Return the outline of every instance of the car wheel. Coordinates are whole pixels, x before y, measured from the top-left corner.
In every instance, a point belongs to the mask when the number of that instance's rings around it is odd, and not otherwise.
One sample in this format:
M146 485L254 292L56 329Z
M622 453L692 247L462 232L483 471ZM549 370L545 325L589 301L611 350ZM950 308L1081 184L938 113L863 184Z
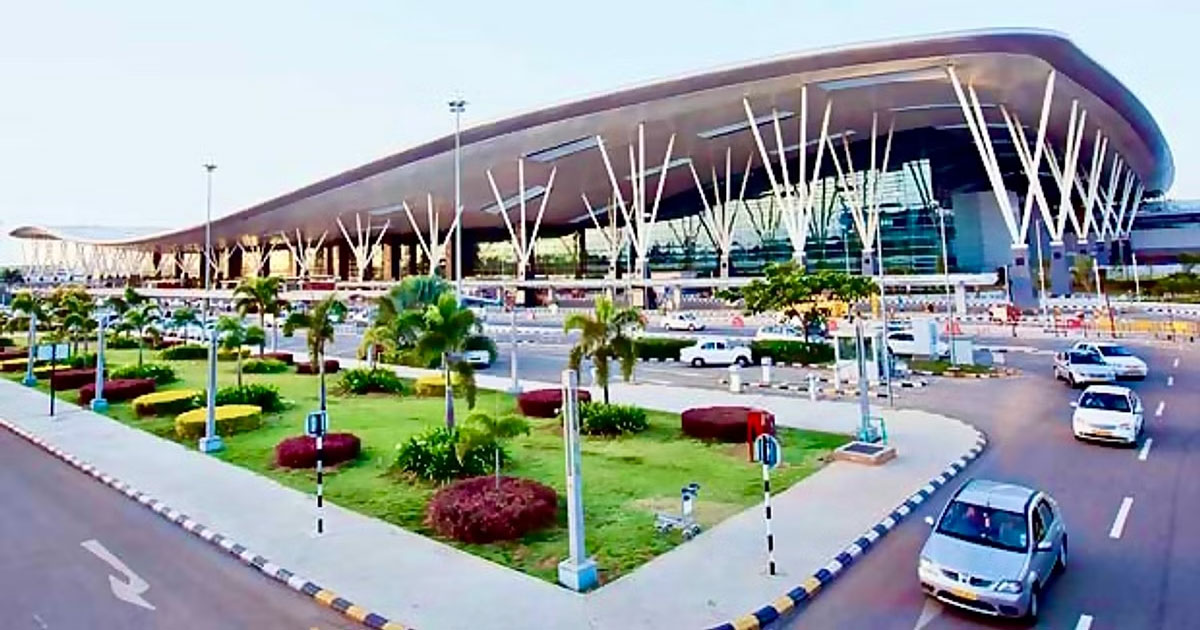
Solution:
M1073 374L1068 374L1068 385L1073 389L1078 389L1079 386Z
M691 366L697 368L704 367L705 364L703 359L696 357L691 362Z
M735 361L738 366L744 368L749 365L749 360L744 356L738 356Z
M688 328L687 326L688 331L695 332L696 328L695 324L693 324L689 323Z
M1059 554L1055 564L1054 570L1060 574L1066 571L1068 559L1068 539L1064 534L1062 541Z

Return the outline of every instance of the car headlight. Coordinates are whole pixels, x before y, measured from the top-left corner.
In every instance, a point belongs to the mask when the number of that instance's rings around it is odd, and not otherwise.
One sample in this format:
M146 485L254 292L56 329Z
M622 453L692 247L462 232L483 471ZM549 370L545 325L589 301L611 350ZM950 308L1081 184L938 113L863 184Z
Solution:
M934 566L933 562L927 558L922 555L919 559L919 568L922 570L933 570Z
M1014 580L1002 580L996 584L995 590L999 592L1017 594L1021 593L1023 589L1023 585L1020 581Z
M1118 425L1118 428L1122 430L1132 430L1133 426L1132 423L1125 422Z

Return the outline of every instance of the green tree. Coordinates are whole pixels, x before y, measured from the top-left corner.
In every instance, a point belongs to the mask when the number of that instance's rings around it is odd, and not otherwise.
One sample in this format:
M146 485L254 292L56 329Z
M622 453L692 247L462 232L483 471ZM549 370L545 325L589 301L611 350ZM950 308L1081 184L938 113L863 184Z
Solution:
M172 327L186 330L188 326L199 326L201 322L197 309L185 306L175 309L171 314L170 320Z
M82 339L85 350L89 332L93 329L95 323L92 317L93 299L82 286L58 286L47 296L48 310L51 327L59 333L59 338L70 343L73 352L77 352Z
M491 450L493 454L496 484L497 489L500 483L500 468L503 449L503 441L520 435L529 435L531 425L522 417L511 414L497 417L481 412L476 412L469 415L460 431L455 447L460 461L464 459L466 454L477 448Z
M429 305L436 304L441 296L450 290L450 286L445 280L432 276L409 276L378 299L374 326L386 330L393 340L396 348L406 348L414 346L424 326L422 319L404 315L414 311L422 314Z
M277 277L268 277L264 278L245 278L234 288L234 308L242 317L248 314L257 313L259 317L259 325L265 332L266 326L266 316L271 315L274 322L288 306L287 302L280 297L282 290L281 279ZM278 349L278 323L273 326L272 339L272 345L273 351ZM259 346L259 354L263 353L265 349L265 339Z
M21 314L22 318L13 323L28 329L30 320L33 320L33 328L29 342L29 349L32 357L36 343L37 327L39 321L45 321L48 317L49 304L44 297L31 291L21 291L14 296L11 305L13 311Z
M1178 254L1176 258L1181 267L1183 273L1189 275L1193 274L1195 268L1200 262L1200 253L1192 252L1184 252L1179 254Z
M326 408L326 389L324 365L326 344L334 340L335 324L345 313L346 307L338 298L336 294L332 294L323 300L316 303L308 312L292 311L284 323L284 336L291 337L296 329L305 329L310 362L319 372L319 390L320 408L323 412Z
M129 328L137 333L138 351L138 368L142 367L145 341L145 336L149 333L157 333L156 327L162 317L156 304L149 301L144 301L126 311L122 319Z
M754 280L738 291L723 291L724 297L741 297L748 313L755 314L777 312L785 319L797 319L804 322L806 330L817 325L824 324L829 316L829 310L821 304L835 300L845 302L852 307L879 292L875 279L828 270L809 273L794 262L771 264L765 269L764 278Z
M420 330L414 345L415 352L426 361L440 360L445 380L445 421L448 428L454 428L453 388L452 374L457 374L470 408L475 407L476 389L473 367L460 357L467 339L477 328L475 315L469 308L458 305L455 294L444 291L433 304L429 304L424 310L408 309L401 313L399 326L403 329Z
M357 350L358 357L369 359L371 369L375 369L380 353L393 352L397 350L397 342L390 328L386 326L374 325L364 331L360 345Z
M257 345L265 342L265 332L261 327L254 325L246 326L241 317L223 316L218 321L215 328L219 336L221 347L234 353L236 362L237 387L242 387L242 345Z
M594 314L573 313L564 319L564 331L579 330L582 336L569 352L568 363L570 369L579 371L583 358L588 358L596 368L596 378L603 390L604 403L609 404L610 361L618 360L624 381L630 381L636 361L636 353L631 332L645 327L639 312L633 308L617 308L606 295L596 299Z

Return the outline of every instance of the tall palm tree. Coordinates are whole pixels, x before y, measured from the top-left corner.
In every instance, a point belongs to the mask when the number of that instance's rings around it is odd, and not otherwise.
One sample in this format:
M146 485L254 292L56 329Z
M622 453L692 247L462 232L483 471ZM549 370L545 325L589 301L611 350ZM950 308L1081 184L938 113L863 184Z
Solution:
M37 322L46 320L48 316L48 303L44 297L31 291L22 291L15 295L11 303L12 311L22 313L25 325L29 327L28 347L29 351L29 366L26 379L32 378L32 372L33 358L36 352L37 334ZM25 384L33 384L28 379Z
M234 353L236 364L237 386L242 387L242 345L255 345L265 342L265 332L257 325L246 326L241 317L222 316L218 321L215 327L216 332L219 336L221 347L226 350Z
M282 291L281 278L272 276L263 278L247 278L242 280L234 290L234 306L238 313L244 316L251 313L257 313L259 317L259 325L265 332L266 326L265 317L270 314L273 319L272 350L278 350L278 335L279 327L276 319L289 304L279 296ZM260 355L265 351L265 340L259 346Z
M150 301L145 301L125 312L123 319L130 329L137 332L138 350L138 368L143 367L143 356L146 334L154 331L161 317L160 312L156 304Z
M374 369L381 353L394 352L398 346L395 338L390 327L376 324L365 330L357 352L360 359L367 358L370 362L370 368Z
M177 308L171 313L170 322L171 327L183 331L183 336L187 338L187 331L189 326L194 326L199 327L201 323L200 317L196 308L185 306Z
M445 381L445 419L447 428L454 428L453 386L452 374L457 374L466 396L469 409L475 406L476 389L473 368L461 356L466 340L477 328L474 311L458 304L456 296L450 292L443 292L435 303L429 305L422 311L410 308L401 315L402 327L421 330L415 344L415 350L424 360L440 359Z
M345 313L347 307L338 299L336 293L331 295L314 305L309 312L294 311L290 313L284 324L284 336L291 337L296 329L305 329L311 364L317 367L320 378L320 408L323 412L326 408L326 390L324 365L326 344L334 340L335 324Z
M430 304L436 304L439 298L450 290L450 285L443 279L432 276L411 276L406 278L398 285L391 288L388 293L377 299L377 310L374 325L388 330L397 347L406 347L414 344L424 324L418 319L402 317L406 312L413 311L423 312Z
M605 405L609 403L610 361L618 360L624 380L630 380L636 361L636 354L633 338L628 334L645 326L639 312L633 308L617 308L607 296L597 297L594 314L573 313L564 319L564 331L577 330L581 332L580 339L569 352L568 361L569 368L578 371L584 358L590 359L596 370L596 378L602 387Z

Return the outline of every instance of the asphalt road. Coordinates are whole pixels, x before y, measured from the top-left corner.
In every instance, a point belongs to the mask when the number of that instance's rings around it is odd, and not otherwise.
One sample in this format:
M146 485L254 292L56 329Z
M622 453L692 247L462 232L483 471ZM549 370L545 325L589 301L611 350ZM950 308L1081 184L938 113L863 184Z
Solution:
M6 431L0 429L0 506L0 627L6 630L107 629L219 629L226 630L275 628L293 630L359 628L357 624L242 565L238 561ZM148 588L125 601L116 595L121 590L110 585L110 575L126 585L144 581ZM137 577L131 577L109 562L113 559Z
M1043 602L1041 628L1087 628L1085 615L1091 618L1091 629L1200 629L1192 597L1200 586L1200 541L1195 528L1200 509L1200 435L1196 409L1200 402L1200 352L1157 347L1138 350L1149 361L1153 374L1144 382L1132 384L1147 405L1147 438L1154 440L1142 461L1141 450L1076 442L1071 435L1069 402L1078 394L1050 378L1049 355L1014 355L1010 362L1026 370L1021 378L959 383L958 387L915 400L912 405L969 420L989 434L990 446L953 489L970 477L1008 480L1044 488L1060 502L1068 525L1071 552L1069 570L1050 587ZM947 607L923 597L915 575L918 552L929 532L923 516L936 515L953 491L947 488L900 526L801 613L781 624L784 629L867 628L882 630L938 630L1011 626ZM1134 500L1120 538L1110 536L1121 503L1127 496ZM786 524L779 524L777 538L786 539ZM1161 418L1154 415L1160 403L1165 404Z

